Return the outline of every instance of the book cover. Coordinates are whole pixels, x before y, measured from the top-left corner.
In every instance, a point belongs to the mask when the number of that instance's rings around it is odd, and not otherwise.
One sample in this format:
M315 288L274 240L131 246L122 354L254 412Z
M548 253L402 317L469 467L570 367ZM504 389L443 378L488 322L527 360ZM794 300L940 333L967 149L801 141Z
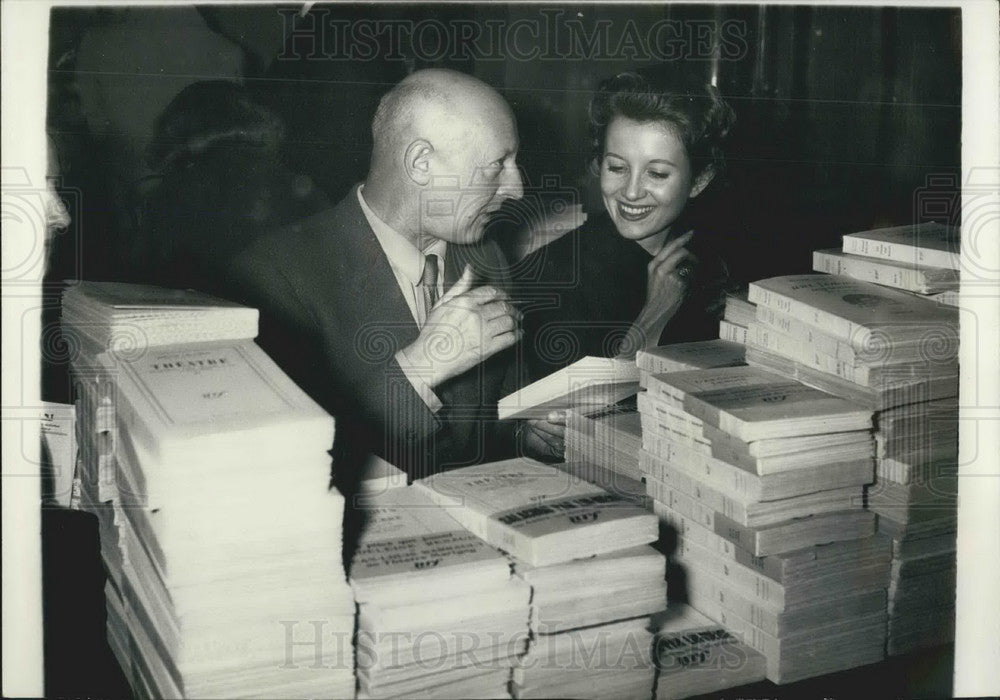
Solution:
M412 587L421 588L418 577L431 573L454 577L463 569L480 569L504 579L509 577L509 564L502 554L466 529L444 509L432 501L421 491L412 487L400 487L369 495L363 507L367 517L364 529L351 565L350 580L357 589L375 585L381 580L403 577Z
M922 340L930 341L944 334L948 337L954 336L958 321L958 311L912 294L839 275L803 274L775 277L754 282L750 286L750 297L758 304L792 316L839 339L849 341L854 348L863 349L874 341L889 343Z
M333 443L333 419L289 379L279 367L251 340L233 343L184 345L151 349L134 359L126 360L108 355L101 356L107 371L114 375L119 392L117 410L128 413L132 428L159 451L174 449L191 452L214 440L230 441L233 446L243 444L257 430L262 438L266 432L288 435L293 430L300 444L314 444L324 451Z
M591 556L655 541L658 535L655 516L621 494L613 494L597 486L574 478L559 469L531 459L520 458L443 472L415 482L434 502L446 507L451 515L473 532L490 543L535 566L561 562L584 556Z
M704 422L745 441L801 435L871 429L873 412L845 400L755 367L743 367L699 370L655 376L657 390L682 398L685 411ZM655 391L652 383L649 390Z

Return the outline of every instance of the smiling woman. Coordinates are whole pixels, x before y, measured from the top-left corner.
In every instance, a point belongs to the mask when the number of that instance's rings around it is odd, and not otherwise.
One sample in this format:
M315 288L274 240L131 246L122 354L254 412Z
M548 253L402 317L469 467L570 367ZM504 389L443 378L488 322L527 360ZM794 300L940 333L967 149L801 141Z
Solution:
M714 86L677 76L657 76L623 73L603 82L591 101L589 114L592 142L605 212L555 242L539 250L519 265L531 377L542 377L585 355L632 357L641 347L713 337L727 282L726 265L710 244L710 234L696 230L686 211L690 201L704 191L724 170L722 143L734 121L734 114ZM536 304L556 294L557 304Z
M531 254L517 266L516 286L524 315L526 374L532 382L586 356L633 358L638 350L658 344L715 338L728 284L727 267L702 231L696 233L686 211L690 200L703 192L723 170L722 143L735 117L714 86L673 76L651 78L635 73L623 73L603 82L592 99L589 112L592 142L605 211L590 222ZM562 416L555 414L547 421L529 421L525 448L548 457L562 455Z

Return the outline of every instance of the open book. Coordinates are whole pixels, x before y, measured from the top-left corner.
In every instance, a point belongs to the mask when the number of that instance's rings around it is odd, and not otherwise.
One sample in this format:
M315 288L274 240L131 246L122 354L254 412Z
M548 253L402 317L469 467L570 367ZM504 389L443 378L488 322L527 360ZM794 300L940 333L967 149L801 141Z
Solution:
M553 410L599 408L613 404L636 393L639 388L639 371L634 361L588 356L501 399L498 404L498 418L503 419L545 418Z

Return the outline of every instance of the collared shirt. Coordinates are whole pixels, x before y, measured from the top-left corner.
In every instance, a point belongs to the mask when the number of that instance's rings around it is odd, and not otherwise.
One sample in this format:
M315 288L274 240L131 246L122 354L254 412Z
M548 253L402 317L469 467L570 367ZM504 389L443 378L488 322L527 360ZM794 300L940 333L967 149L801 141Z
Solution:
M358 188L358 197L361 208L379 243L388 258L392 270L413 317L419 328L423 328L430 309L426 309L421 281L425 263L425 255L433 254L438 256L437 298L442 298L444 290L444 264L447 245L445 241L437 239L423 252L383 221L372 211L362 195L362 187Z
M423 252L378 217L371 209L363 197L363 186L358 188L357 195L363 214L386 255L400 290L418 327L423 328L429 311L426 307L421 283L425 262L425 253L438 255L438 299L443 296L444 261L447 245L445 241L437 239ZM394 357L415 390L434 413L444 406L424 377L425 372L410 364L401 348Z

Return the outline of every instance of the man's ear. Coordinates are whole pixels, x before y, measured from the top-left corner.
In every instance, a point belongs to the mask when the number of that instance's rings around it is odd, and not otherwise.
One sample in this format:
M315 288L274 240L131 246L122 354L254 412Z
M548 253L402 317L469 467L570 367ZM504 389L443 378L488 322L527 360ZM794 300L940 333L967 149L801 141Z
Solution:
M713 165L707 165L698 176L694 179L689 197L694 198L704 190L711 182L715 175L715 170Z
M408 146L404 154L404 169L408 177L420 186L429 184L431 178L430 157L434 150L432 144L425 139L417 139Z

